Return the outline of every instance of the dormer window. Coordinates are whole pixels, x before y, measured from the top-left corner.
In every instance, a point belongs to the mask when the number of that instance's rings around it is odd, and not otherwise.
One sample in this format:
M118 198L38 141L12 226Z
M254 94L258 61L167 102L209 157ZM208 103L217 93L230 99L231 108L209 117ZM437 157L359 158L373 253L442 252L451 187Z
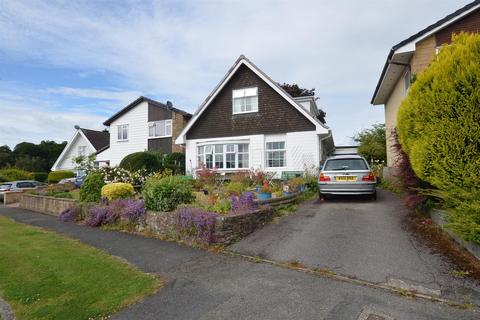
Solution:
M240 114L245 113L258 112L258 87L248 88L233 90L233 114Z

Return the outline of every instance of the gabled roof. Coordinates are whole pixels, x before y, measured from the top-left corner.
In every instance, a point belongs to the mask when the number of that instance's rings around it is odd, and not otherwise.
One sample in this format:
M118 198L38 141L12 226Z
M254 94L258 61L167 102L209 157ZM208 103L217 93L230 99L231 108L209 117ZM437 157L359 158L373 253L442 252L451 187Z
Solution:
M109 147L109 131L98 131L82 128L76 127L77 129L74 134L61 153L55 162L52 167L52 171L55 171L58 165L63 159L66 154L71 147L77 136L81 136L89 143L91 148L97 151L105 149Z
M103 124L107 126L109 126L112 122L120 117L135 107L139 104L145 101L152 105L176 112L188 117L192 115L191 114L187 112L174 107L154 100L143 96L141 96L135 100L122 109L104 122Z
M85 136L87 140L89 140L92 145L96 151L100 151L99 150L104 148L109 145L110 139L110 135L108 131L99 131L82 128L80 128L80 129Z
M431 25L393 46L388 55L375 89L373 96L371 100L371 104L383 104L385 101L376 101L377 96L387 75L388 69L396 53L403 54L410 51L415 51L415 43L446 27L466 15L480 8L480 0L476 0L471 3L450 14Z
M176 144L185 144L185 137L187 133L204 111L211 103L240 67L240 66L245 65L263 80L303 115L315 125L317 132L325 134L329 132L329 128L323 124L289 95L278 83L274 81L247 58L243 55L240 56L228 71L221 81L207 97L194 114L191 120L187 124L175 141Z

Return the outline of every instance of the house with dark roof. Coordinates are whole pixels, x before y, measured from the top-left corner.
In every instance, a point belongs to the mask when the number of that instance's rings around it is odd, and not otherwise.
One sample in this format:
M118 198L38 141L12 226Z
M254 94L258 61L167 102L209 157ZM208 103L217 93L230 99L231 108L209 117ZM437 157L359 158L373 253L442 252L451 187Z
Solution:
M99 131L82 128L75 126L75 133L66 146L52 167L52 171L63 170L73 170L75 166L73 159L79 156L87 156L95 153L108 147L110 139L110 135L108 131Z
M53 171L66 169L70 170L74 168L72 158L82 155L96 154L96 165L100 166L109 165L118 165L123 158L129 154L141 151L159 151L163 153L184 152L183 146L175 145L175 140L190 119L192 114L174 107L171 102L163 103L141 96L123 108L103 123L110 130L106 131L95 131L76 127L76 132L59 157L52 168Z
M377 84L371 102L374 105L384 105L387 142L387 164L389 168L395 167L396 162L398 157L392 149L393 142L392 136L397 124L397 115L399 107L407 94L409 88L413 78L427 68L436 55L441 46L450 44L452 39L452 35L463 32L472 33L476 33L480 32L480 0L476 0L393 46L388 55Z
M279 176L286 172L301 172L313 166L317 167L334 147L331 130L317 118L318 112L314 97L293 98L274 81L242 54L202 104L176 139L176 143L186 149L186 171L193 174L197 169L203 167L214 168L223 173L252 169L260 169L272 172Z
M191 114L177 108L168 100L166 104L141 96L108 119L103 124L109 128L110 134L110 140L109 147L97 153L96 160L99 164L106 163L113 166L118 165L125 156L132 153L142 151L159 151L163 153L184 152L184 149L174 143L175 139L191 118Z

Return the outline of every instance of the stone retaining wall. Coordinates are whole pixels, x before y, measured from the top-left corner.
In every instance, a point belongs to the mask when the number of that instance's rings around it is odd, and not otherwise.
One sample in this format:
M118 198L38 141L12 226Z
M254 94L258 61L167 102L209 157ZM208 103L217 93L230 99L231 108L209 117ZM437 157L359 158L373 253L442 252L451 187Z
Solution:
M36 195L30 194L22 194L20 201L20 207L24 209L43 213L57 216L66 209L73 207L77 205L77 201L73 199L62 199L53 197Z
M216 243L227 245L237 241L261 227L271 219L273 215L273 210L269 208L267 209L262 209L247 213L237 215L225 216L219 216L216 218L214 239ZM161 212L147 211L145 223L140 229L146 230L160 236L165 236L176 239L191 240L196 239L187 238L177 230L177 216L176 212Z

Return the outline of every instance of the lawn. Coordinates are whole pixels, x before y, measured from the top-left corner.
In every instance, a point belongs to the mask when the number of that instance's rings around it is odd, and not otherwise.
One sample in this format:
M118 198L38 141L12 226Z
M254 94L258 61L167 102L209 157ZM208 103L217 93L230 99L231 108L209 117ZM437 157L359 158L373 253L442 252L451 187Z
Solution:
M63 236L34 227L16 223L4 217L0 217L0 296L10 303L18 319L98 319L117 311L154 292L161 286L161 281L153 276L142 272L123 261L104 252Z

